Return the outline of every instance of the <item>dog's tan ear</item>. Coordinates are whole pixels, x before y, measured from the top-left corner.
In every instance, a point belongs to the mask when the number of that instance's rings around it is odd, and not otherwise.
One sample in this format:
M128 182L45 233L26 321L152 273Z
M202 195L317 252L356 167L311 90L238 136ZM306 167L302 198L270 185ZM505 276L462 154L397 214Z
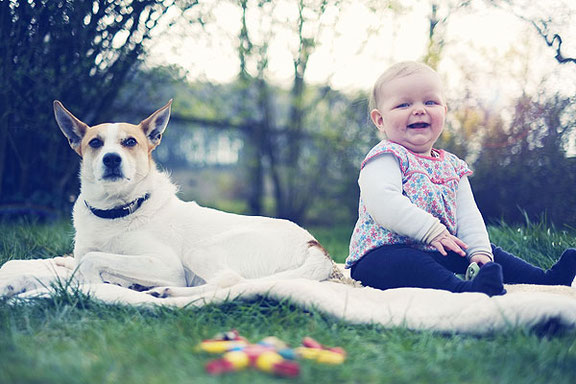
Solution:
M62 132L68 139L70 145L81 157L81 141L86 132L88 125L82 122L66 109L60 101L56 100L53 103L55 118Z
M150 148L153 149L158 146L161 140L162 135L166 128L170 117L171 107L173 100L172 98L166 105L156 111L151 115L140 123L141 128L148 139L150 144Z

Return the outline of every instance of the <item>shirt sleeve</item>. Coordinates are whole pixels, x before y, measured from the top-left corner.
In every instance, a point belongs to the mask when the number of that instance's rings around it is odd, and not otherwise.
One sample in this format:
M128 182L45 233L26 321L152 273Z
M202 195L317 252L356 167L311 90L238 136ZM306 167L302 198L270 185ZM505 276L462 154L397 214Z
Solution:
M457 237L468 245L466 251L468 260L475 254L485 254L493 259L489 236L483 218L475 202L470 184L468 178L465 176L460 180L457 192L456 201Z
M431 240L446 229L440 221L431 214L412 203L402 192L402 176L398 160L394 155L385 153L368 161L361 171L358 182L362 199L370 216L381 226L397 234L411 238L419 242L429 244Z

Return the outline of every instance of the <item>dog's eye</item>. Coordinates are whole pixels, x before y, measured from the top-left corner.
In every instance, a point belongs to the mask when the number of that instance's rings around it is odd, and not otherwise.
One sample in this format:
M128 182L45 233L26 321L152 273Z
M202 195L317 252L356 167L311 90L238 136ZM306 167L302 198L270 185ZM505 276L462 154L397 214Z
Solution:
M89 146L95 149L100 147L103 146L103 142L102 140L98 138L94 138L89 142Z
M137 143L136 139L130 137L122 141L122 145L126 147L134 147Z

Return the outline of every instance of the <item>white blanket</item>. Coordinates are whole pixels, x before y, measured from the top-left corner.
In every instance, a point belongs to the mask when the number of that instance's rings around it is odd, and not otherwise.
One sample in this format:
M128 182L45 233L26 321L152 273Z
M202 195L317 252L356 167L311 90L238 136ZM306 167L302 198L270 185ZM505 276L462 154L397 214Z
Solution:
M105 303L118 303L132 305L189 306L200 307L208 303L220 303L231 300L252 300L262 297L289 301L305 309L315 309L354 324L376 323L388 327L404 327L415 330L432 330L451 333L456 332L481 335L521 327L532 328L551 324L562 327L576 327L576 286L569 287L507 286L508 293L503 296L490 297L480 293L453 293L439 290L411 288L394 289L385 291L369 288L359 288L333 282L320 282L302 279L277 281L250 280L225 288L217 287L190 297L157 298L148 294L109 284L87 285L71 280L72 270L62 265L74 265L66 258L11 261L0 268L0 294L10 293L10 286L18 290L25 286L26 292L16 295L22 298L49 296L54 289L50 287L58 280L63 283L73 281L69 289L78 289Z

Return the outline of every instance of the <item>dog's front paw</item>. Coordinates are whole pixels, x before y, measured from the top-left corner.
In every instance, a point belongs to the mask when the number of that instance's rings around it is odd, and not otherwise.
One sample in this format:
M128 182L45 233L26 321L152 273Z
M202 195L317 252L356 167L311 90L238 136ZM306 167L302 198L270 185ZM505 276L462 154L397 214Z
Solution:
M158 287L156 288L150 289L144 292L145 293L157 298L167 298L171 296L172 296L171 288L162 287Z

